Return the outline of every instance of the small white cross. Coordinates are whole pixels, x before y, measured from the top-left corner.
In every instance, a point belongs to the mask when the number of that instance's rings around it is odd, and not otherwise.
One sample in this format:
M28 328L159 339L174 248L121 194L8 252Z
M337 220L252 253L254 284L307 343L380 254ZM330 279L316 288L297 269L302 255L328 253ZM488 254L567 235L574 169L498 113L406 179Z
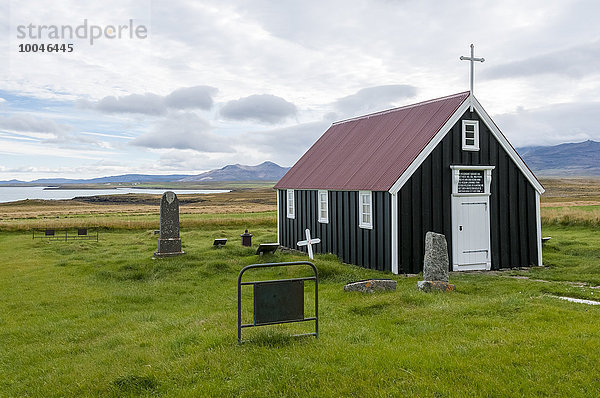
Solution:
M474 46L472 43L470 46L471 52L471 56L469 57L462 56L461 55L460 60L466 60L470 61L470 95L472 98L473 94L473 90L474 72L474 61L483 62L486 60L483 58L475 58L474 55ZM472 113L473 109L472 100L471 101L470 110Z
M322 241L318 238L311 239L310 229L306 229L305 232L306 236L306 240L301 241L297 242L298 247L299 246L307 246L309 258L311 261L314 257L313 256L312 244L317 244L321 242Z

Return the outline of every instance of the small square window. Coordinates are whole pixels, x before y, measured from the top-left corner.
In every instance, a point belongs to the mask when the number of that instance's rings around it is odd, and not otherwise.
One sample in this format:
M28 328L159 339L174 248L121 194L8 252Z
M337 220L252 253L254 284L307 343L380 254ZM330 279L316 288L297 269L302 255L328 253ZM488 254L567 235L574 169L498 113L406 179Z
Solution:
M479 151L479 122L472 120L462 120L462 149L469 151Z

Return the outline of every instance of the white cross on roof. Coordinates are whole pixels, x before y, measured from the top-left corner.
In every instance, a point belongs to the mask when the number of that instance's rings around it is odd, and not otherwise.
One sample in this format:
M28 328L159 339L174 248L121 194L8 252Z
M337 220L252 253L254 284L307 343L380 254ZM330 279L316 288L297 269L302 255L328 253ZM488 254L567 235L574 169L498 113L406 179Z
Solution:
M471 53L470 57L461 56L459 60L466 60L470 61L470 93L471 97L473 96L473 92L474 72L474 61L483 62L486 60L483 58L475 58L474 55L474 45L472 44L470 45ZM471 102L470 111L472 112L473 110L472 99Z

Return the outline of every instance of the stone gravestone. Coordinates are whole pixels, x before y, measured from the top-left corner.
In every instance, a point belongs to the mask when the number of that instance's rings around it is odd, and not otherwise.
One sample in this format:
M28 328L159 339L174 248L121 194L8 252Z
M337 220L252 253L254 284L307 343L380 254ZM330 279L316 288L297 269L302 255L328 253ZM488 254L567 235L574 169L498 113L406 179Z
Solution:
M158 240L158 250L154 254L155 257L162 257L173 256L183 254L180 237L179 236L179 202L175 193L170 191L166 191L161 198L160 213L160 234Z
M425 240L425 250L423 272L423 281L418 281L417 284L418 289L424 291L451 291L455 290L455 286L449 283L449 259L446 240L444 235L432 232L427 232Z

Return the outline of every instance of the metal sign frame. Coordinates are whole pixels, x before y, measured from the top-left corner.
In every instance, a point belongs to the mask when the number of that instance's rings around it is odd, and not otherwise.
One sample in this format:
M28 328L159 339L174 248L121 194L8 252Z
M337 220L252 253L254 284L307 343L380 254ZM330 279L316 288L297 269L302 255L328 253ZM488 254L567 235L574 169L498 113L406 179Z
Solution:
M238 317L237 321L238 337L238 345L243 342L241 332L243 328L288 323L315 321L315 331L311 333L307 333L294 335L295 337L304 336L314 336L318 339L318 273L314 264L306 261L300 261L296 262L270 263L248 265L241 270L238 276L238 281L237 285L238 293ZM304 317L302 306L302 316L303 317L293 316L298 314L298 311L292 311L292 315L285 311L280 311L275 313L283 317L288 316L288 319L272 320L257 322L256 317L257 293L257 286L262 287L271 286L276 288L284 286L288 283L294 284L299 283L303 285L305 280L314 280L315 284L315 298L314 317ZM254 281L242 282L243 273L251 269L277 267L294 266L297 265L306 265L311 267L315 276L297 278L281 279L262 281ZM242 324L241 319L241 287L245 285L253 285L253 299L254 303L253 316L253 323L249 324ZM304 294L302 294L302 305L304 302Z
M99 232L97 228L90 228L83 227L79 228L53 229L54 228L36 229L32 230L32 240L41 239L51 241L63 241L86 240L92 240L99 241Z

